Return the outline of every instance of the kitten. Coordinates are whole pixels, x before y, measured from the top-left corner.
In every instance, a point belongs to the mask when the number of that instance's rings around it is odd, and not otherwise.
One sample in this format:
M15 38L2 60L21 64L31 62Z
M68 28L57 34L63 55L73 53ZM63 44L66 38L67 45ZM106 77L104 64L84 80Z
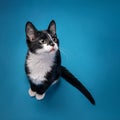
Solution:
M61 66L61 57L59 47L59 41L57 37L56 30L56 24L54 20L52 20L49 25L47 30L38 31L35 27L31 22L27 22L26 25L25 32L26 30L26 38L28 49L25 65L25 69L28 79L29 79L30 87L29 91L28 91L30 96L33 97L35 96L37 100L39 100L43 99L47 90L50 86L58 81L61 76L64 78L71 84L84 94L92 104L95 104L95 102L92 96L86 88L82 85L80 81L76 78L63 66Z

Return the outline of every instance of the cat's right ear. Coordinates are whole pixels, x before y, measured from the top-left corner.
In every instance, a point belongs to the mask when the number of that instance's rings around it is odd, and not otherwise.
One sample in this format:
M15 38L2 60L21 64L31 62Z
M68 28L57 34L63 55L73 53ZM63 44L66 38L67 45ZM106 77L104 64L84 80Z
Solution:
M35 27L31 22L27 22L26 25L25 30L27 39L32 42L33 41L35 40L36 36L37 29Z

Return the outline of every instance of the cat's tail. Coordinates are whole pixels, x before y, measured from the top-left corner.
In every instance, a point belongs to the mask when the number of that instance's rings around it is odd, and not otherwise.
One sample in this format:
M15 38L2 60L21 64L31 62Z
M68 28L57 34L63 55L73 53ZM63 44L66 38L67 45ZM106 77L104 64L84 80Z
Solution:
M90 93L84 86L77 78L74 78L76 77L63 66L61 66L61 75L65 80L71 84L81 92L83 93L83 95L87 97L90 102L94 105L95 105L95 101L91 94Z

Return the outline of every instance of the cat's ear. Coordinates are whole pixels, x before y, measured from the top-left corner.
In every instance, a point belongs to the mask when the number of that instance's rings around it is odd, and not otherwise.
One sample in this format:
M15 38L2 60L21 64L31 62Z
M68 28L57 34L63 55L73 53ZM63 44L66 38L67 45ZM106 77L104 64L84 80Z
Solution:
M30 22L28 22L27 21L25 30L27 39L31 41L31 42L36 38L36 34L37 30L34 25Z
M48 31L54 36L56 33L56 24L54 20L52 20L49 25L48 27Z

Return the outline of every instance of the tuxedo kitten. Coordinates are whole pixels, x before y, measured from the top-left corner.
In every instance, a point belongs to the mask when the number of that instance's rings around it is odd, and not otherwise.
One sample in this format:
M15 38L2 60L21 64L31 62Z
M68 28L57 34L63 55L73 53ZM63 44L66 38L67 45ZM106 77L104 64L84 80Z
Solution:
M87 89L83 86L81 82L70 73L65 67L61 66L61 59L59 47L59 41L57 37L56 30L56 24L54 20L52 20L49 25L47 30L37 30L35 26L30 22L28 22L27 21L25 30L26 34L26 39L28 48L27 57L26 55L25 70L30 84L30 88L28 92L31 97L33 97L35 96L37 100L40 100L44 98L46 92L50 86L58 81L60 77L62 77L66 80L85 95L92 104L95 104L95 102L92 96Z

